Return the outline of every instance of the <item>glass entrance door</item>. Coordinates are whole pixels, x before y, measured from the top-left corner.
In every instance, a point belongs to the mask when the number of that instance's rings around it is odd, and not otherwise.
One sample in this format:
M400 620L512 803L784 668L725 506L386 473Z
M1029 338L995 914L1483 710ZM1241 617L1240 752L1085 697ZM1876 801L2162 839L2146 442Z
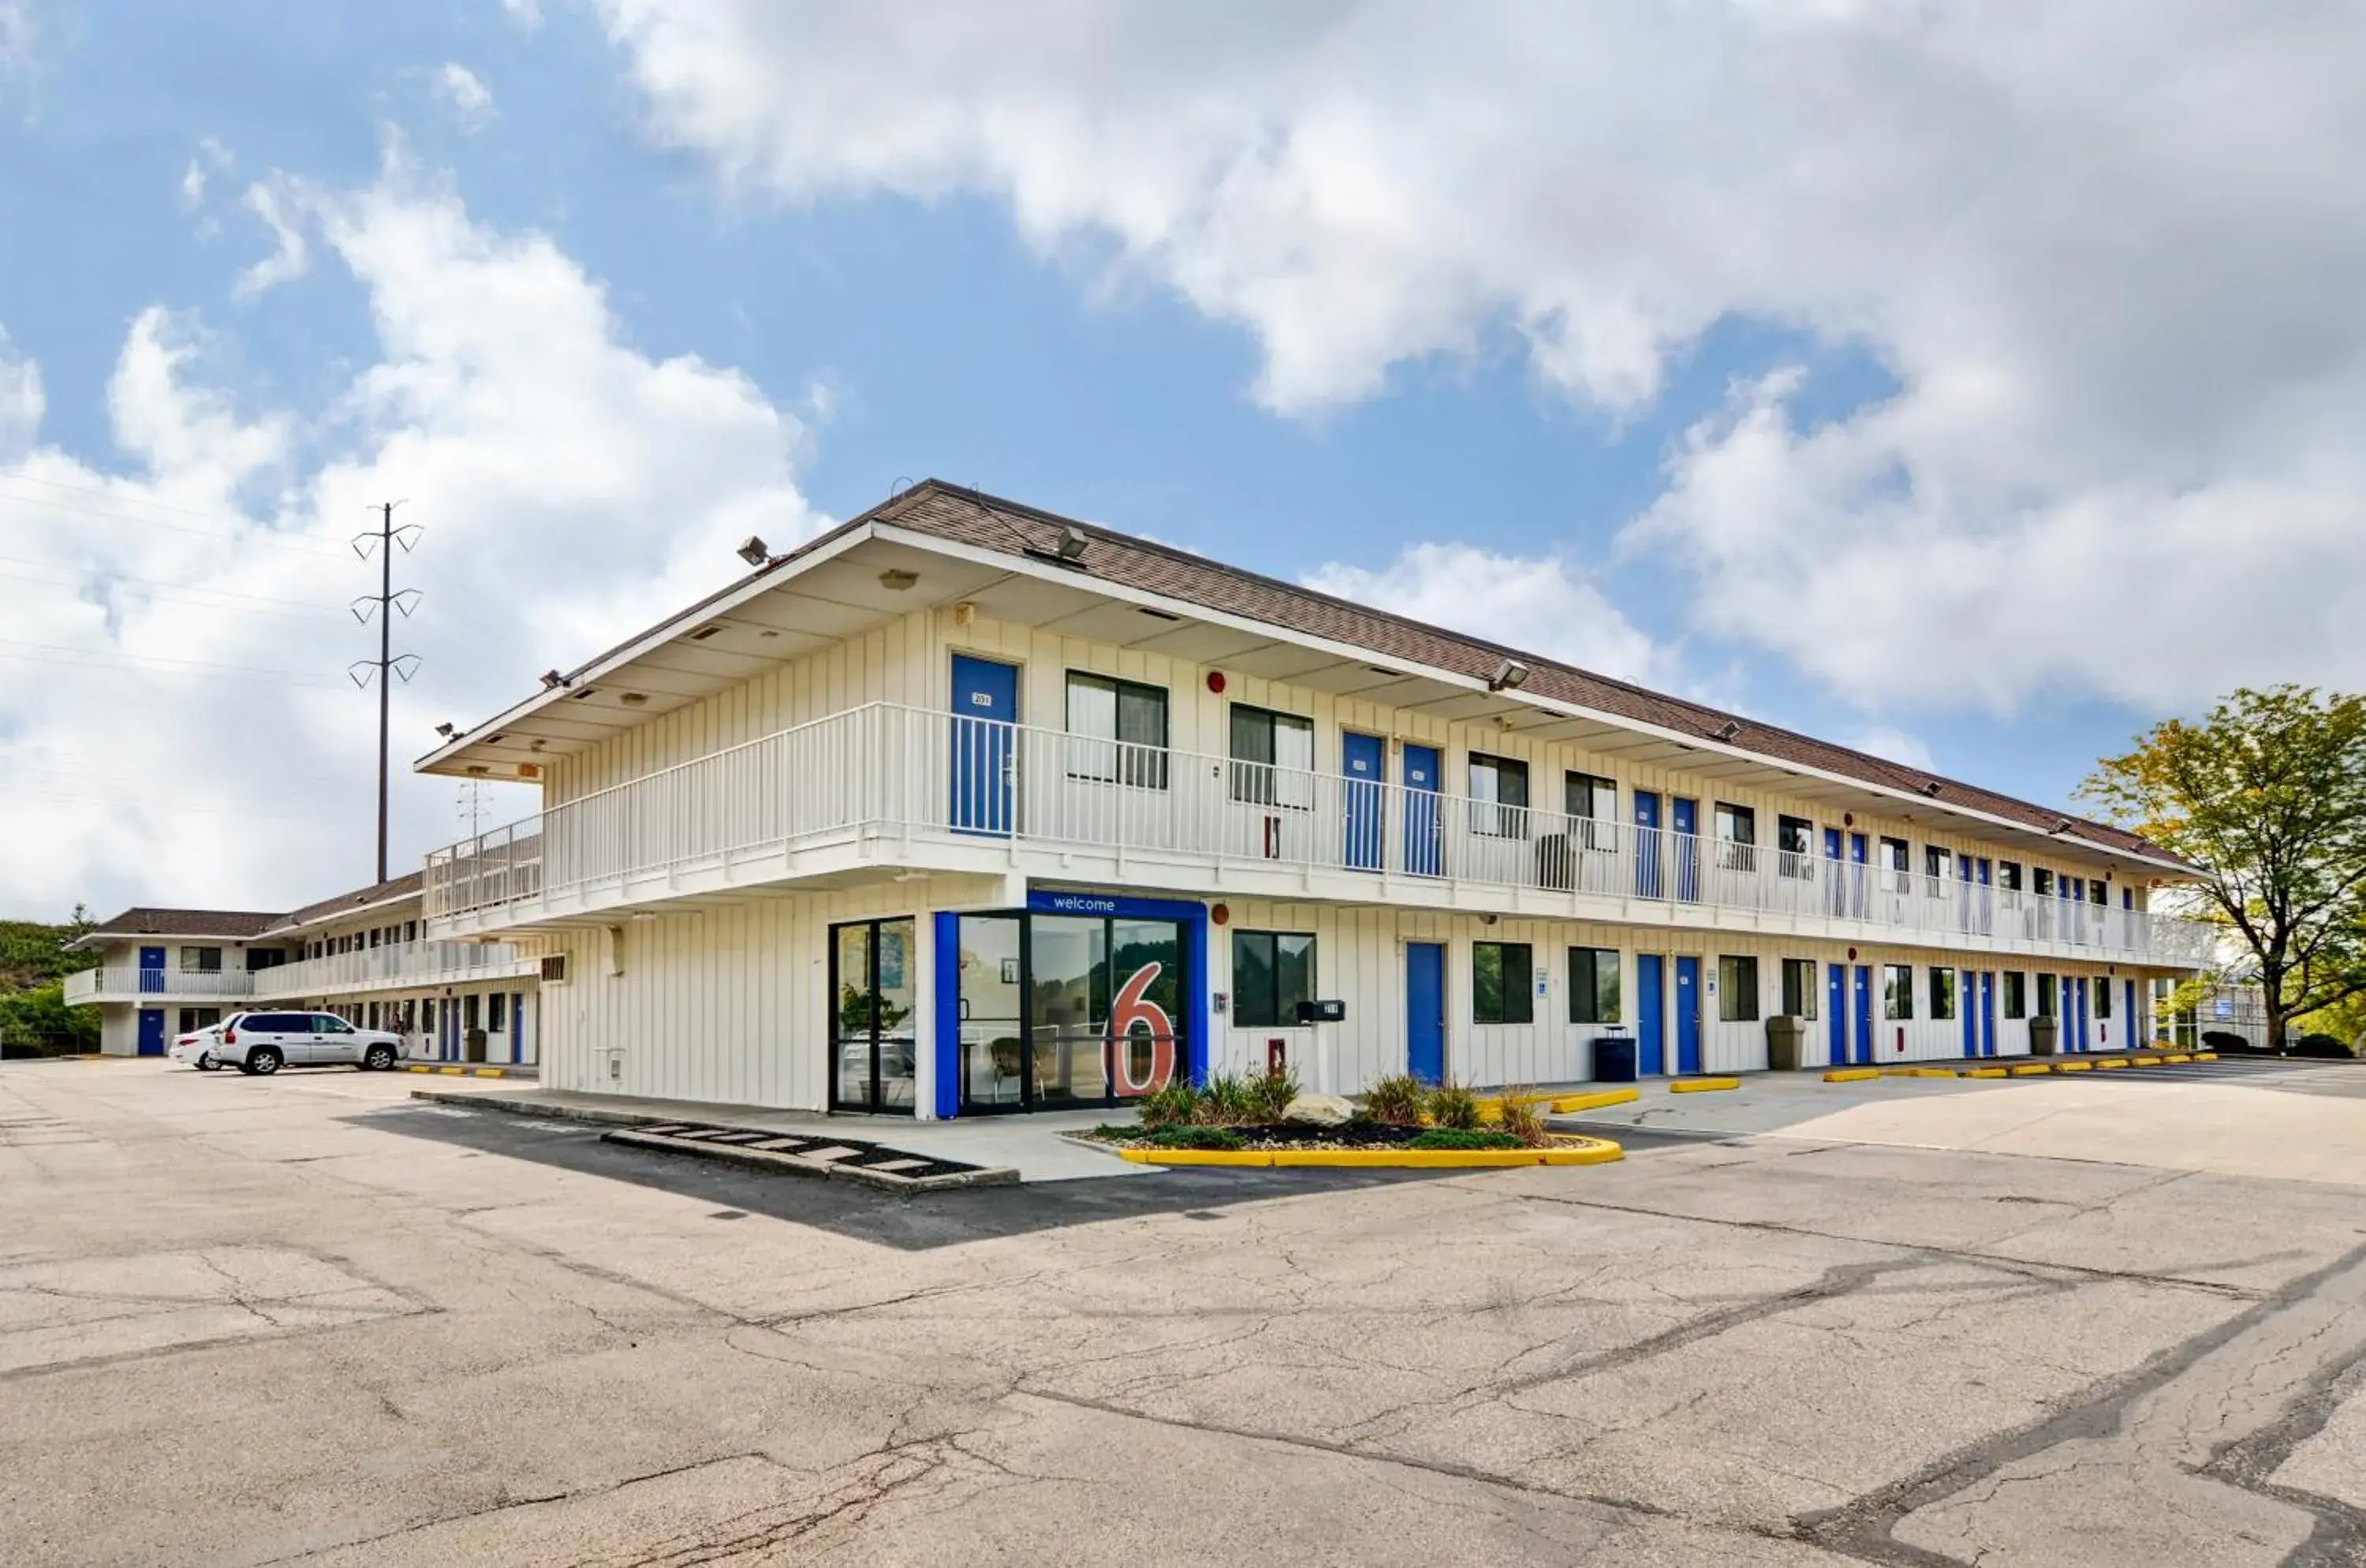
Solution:
M839 1110L911 1113L916 1103L916 1054L914 976L915 922L907 919L860 922L834 927L831 935L832 1055L831 1105Z
M1188 1073L1189 1052L1184 1026L1184 927L1167 919L1031 913L961 918L960 993L962 1102L965 1112L1110 1105L1147 1093Z
M964 1113L1024 1109L1028 1101L1025 990L1023 980L1025 917L1015 915L963 916L959 921L958 998L961 1108Z

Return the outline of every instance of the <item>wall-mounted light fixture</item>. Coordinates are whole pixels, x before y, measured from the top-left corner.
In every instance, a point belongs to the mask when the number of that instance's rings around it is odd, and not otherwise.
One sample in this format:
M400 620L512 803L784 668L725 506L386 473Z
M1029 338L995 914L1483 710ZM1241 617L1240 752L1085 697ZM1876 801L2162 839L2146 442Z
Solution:
M751 568L760 568L767 564L771 558L769 548L760 536L751 536L738 547L736 554Z
M1519 661L1505 658L1487 682L1488 688L1492 693L1518 688L1524 684L1529 674L1528 667Z
M1063 562L1073 564L1080 561L1088 543L1087 536L1079 528L1073 525L1064 525L1055 551L1057 558Z

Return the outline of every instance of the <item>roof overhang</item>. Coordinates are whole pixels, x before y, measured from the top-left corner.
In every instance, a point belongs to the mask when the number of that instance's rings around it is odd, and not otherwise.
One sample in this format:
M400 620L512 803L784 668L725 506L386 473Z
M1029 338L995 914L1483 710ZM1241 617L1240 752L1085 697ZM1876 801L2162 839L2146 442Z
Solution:
M1090 575L1042 556L971 545L865 516L692 607L419 760L420 773L532 782L543 759L579 751L797 658L921 608L968 603L985 616L1456 722L1487 723L1532 741L1571 741L1596 754L1792 795L1835 811L1968 824L2028 843L2034 853L2077 851L2171 878L2194 874L2182 863L2065 832L2047 832L2001 815L1751 750L1738 745L1518 690L1493 691L1485 680Z

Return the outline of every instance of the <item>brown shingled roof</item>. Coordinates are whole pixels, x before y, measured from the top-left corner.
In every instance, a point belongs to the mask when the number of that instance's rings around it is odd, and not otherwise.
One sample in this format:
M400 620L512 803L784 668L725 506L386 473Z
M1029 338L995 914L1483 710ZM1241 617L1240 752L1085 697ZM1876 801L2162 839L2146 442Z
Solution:
M1091 541L1074 569L1083 575L1480 680L1491 677L1505 657L1530 667L1521 694L1556 700L1791 765L1807 767L2009 820L2045 834L2057 832L2111 851L2174 859L2142 838L2115 828L1573 667L1539 655L1439 628L1099 526L931 479L912 487L849 524L881 523L986 549L1042 554L1054 550L1064 527L1078 527ZM784 561L824 541L817 539Z
M270 912L199 910L135 907L91 929L79 942L100 937L157 936L162 937L211 937L243 942L260 934L283 917Z
M276 921L274 931L292 929L335 917L340 914L420 895L423 886L423 870L414 871L385 882L339 895L299 908Z

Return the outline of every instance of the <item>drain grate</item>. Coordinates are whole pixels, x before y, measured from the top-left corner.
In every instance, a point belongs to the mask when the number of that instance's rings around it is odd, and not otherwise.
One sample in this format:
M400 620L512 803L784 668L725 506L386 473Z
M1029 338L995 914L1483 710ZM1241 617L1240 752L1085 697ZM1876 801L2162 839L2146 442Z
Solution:
M973 1186L1013 1184L1017 1172L924 1155L882 1144L828 1134L799 1134L764 1129L666 1121L618 1130L604 1134L604 1141L631 1146L726 1159L749 1166L856 1180L892 1190L910 1192Z

